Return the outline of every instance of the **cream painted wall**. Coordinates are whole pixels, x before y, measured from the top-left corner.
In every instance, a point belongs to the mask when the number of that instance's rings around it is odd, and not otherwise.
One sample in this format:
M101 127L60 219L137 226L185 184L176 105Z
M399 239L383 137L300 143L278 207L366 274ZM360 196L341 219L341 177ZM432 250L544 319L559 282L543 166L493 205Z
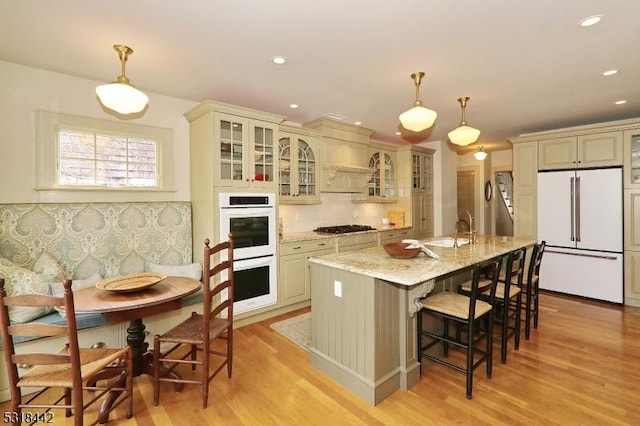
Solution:
M96 98L95 86L104 83L0 61L0 128L2 132L0 140L0 203L115 201L153 201L157 200L186 201L190 200L189 169L189 126L182 114L196 105L194 102L148 93L150 100L148 109L142 118L131 120L132 123L169 128L173 129L174 145L174 190L166 192L133 192L115 193L111 191L36 191L36 113L38 109L82 116L116 120L102 109Z

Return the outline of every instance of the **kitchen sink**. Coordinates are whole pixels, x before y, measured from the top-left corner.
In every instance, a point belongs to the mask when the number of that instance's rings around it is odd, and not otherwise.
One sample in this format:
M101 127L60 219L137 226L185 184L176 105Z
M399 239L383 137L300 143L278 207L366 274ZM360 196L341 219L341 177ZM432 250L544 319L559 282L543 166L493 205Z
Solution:
M441 239L422 242L425 245L450 248L454 247L454 238L450 237ZM461 246L469 243L469 239L465 238L457 238L457 242L458 246Z

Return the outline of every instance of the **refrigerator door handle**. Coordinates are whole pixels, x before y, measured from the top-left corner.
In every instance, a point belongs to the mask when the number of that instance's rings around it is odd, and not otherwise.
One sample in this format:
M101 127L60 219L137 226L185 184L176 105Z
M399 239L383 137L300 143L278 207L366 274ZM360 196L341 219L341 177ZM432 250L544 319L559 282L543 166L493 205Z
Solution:
M574 209L575 189L575 178L571 176L570 181L570 223L571 241L575 241L574 230L574 223L575 213Z
M574 253L552 250L554 249L545 249L545 252L564 255L583 257L600 259L607 260L616 260L619 258L618 257L610 255L602 255L583 253Z
M580 219L581 213L580 209L581 201L581 178L577 176L576 181L576 185L575 208L576 212L575 216L576 226L576 241L579 242L581 241L581 234Z

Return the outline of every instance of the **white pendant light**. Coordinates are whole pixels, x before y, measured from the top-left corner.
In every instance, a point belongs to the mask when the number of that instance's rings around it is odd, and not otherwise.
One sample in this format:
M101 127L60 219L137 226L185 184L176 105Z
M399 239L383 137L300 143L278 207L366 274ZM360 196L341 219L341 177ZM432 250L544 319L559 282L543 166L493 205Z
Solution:
M465 120L465 110L467 102L471 99L468 97L462 97L457 99L461 106L462 110L462 118L459 127L448 133L449 140L456 145L465 146L477 141L478 138L481 132L479 130L469 126Z
M474 154L474 156L476 160L481 161L485 160L488 154L483 150L483 146L480 146Z
M419 97L419 88L421 81L425 74L424 72L417 72L410 75L414 81L416 90L416 99L412 108L400 114L399 119L403 127L414 132L419 132L432 126L436 119L438 113L425 107L424 107Z
M121 75L112 83L101 85L96 88L96 93L102 105L121 114L130 114L142 111L146 106L149 99L145 94L131 85L125 74L125 64L129 56L133 53L132 49L124 45L114 45L113 47L118 53L121 63Z

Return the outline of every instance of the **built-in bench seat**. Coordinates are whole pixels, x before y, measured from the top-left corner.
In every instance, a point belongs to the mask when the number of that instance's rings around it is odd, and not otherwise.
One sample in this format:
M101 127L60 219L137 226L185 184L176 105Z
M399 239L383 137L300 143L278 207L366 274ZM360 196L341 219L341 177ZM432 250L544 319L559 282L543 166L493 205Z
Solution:
M185 266L192 263L192 239L191 206L189 202L104 203L0 204L0 257L30 271L42 253L48 253L60 266L63 275L57 279L84 280L97 273L104 278L123 275L150 270L150 265L166 265ZM99 314L77 314L78 330L107 326L106 318ZM51 312L35 320L42 322L64 323L64 318L57 312ZM203 295L199 292L182 300L183 306L201 303ZM23 343L34 339L26 337L15 343ZM101 341L100 334L96 329L96 341Z

